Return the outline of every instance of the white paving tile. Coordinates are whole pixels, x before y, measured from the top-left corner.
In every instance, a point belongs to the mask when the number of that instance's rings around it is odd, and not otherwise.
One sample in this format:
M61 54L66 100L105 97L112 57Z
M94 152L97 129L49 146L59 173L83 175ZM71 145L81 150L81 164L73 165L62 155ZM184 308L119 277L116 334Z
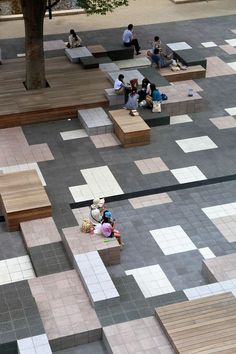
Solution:
M201 286L187 289L183 290L185 294L189 300L195 299L218 294L231 291L235 297L236 291L236 279L232 279L230 280L224 281L206 285Z
M68 140L77 139L81 138L88 137L88 135L84 129L80 129L76 130L68 131L64 132L60 132L60 134L63 140Z
M154 265L125 271L126 275L133 275L145 298L149 298L150 297L164 294L174 292L175 290L160 266L161 265Z
M213 219L229 216L234 215L236 215L236 203L229 203L225 204L217 205L213 206L204 208L201 210L205 213L208 218L212 220Z
M217 45L215 42L211 41L207 42L205 42L201 43L203 47L208 48L212 47L216 47Z
M21 256L0 261L0 285L10 283L27 279L34 278L35 276L31 262L29 256Z
M188 116L190 115L184 114L186 115L182 115L172 116L170 118L170 125L177 124L185 123L190 122L192 122L192 119Z
M162 250L165 255L167 255L184 252L197 249L196 247L189 237L185 232L180 225L175 225L177 226L168 227L149 231L158 245Z
M23 164L20 164L12 166L1 167L1 169L3 172L4 173L8 173L21 171L28 170L36 170L43 186L46 186L46 183L44 179L40 169L37 163L35 162L31 163Z
M230 45L234 47L236 46L236 39L229 39L224 41L226 42Z
M204 259L208 259L216 257L209 247L204 247L206 248L202 248L198 249L201 254L202 255Z
M179 50L192 49L192 47L188 44L185 42L176 42L174 43L168 43L167 45L171 50L176 51L174 50Z
M228 114L232 116L236 116L236 107L231 107L229 108L225 108L225 110Z
M197 166L188 166L190 167L181 168L170 170L170 171L175 177L178 181L180 183L187 183L202 180L208 179L206 177Z
M199 136L201 137L190 138L186 139L176 140L176 142L185 153L193 152L198 151L212 149L214 149L218 147L208 136Z
M108 166L102 166L88 169L80 170L87 184L85 185L81 185L77 186L69 187L69 189L73 197L75 202L78 202L93 199L97 197L105 197L122 194L124 193L110 170Z
M48 339L46 334L43 334L35 336L21 339L17 340L17 344L18 354L52 354Z
M228 64L232 69L236 71L236 62L230 62L232 63L228 63Z

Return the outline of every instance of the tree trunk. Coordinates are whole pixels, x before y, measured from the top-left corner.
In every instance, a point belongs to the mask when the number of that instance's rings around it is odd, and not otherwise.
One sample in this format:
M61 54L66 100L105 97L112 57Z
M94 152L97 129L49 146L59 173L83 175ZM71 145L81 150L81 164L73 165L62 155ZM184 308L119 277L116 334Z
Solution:
M37 89L46 87L45 68L44 54L43 45L43 29L44 17L46 9L46 0L21 0L21 4L25 27L25 42L26 64L26 79L25 83L28 90Z

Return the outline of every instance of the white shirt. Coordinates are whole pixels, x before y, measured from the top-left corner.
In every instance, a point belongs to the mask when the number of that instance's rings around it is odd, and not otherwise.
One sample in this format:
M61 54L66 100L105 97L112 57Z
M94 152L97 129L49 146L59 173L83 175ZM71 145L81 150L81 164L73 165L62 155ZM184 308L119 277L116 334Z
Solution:
M118 79L116 79L114 83L114 89L117 90L118 90L122 87L124 87L124 84Z
M126 29L123 34L123 43L130 43L132 41L133 37L132 31L131 31L127 29Z

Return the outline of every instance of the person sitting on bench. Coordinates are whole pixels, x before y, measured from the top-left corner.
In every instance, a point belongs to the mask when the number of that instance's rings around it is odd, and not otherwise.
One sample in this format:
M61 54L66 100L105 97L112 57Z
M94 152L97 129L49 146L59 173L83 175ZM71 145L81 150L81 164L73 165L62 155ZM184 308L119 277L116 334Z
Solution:
M133 31L133 24L129 24L127 29L123 32L123 38L122 36L124 46L127 47L131 47L132 45L134 46L136 51L136 55L137 55L141 54L140 50L140 46L138 41L137 38L134 38Z
M71 29L70 32L69 38L68 39L68 43L67 47L69 48L73 48L80 47L83 45L81 45L82 41L80 37L78 36L74 30L75 29Z
M128 96L131 90L130 86L126 85L124 82L124 75L122 74L120 74L117 79L116 79L114 83L114 87L116 94L121 95L123 95L124 93L125 99L125 104L128 100Z
M119 243L121 247L121 249L124 245L124 244L121 239L121 235L119 231L116 229L115 228L115 220L112 220L112 215L110 211L106 210L104 213L104 216L102 221L101 232L104 237L109 238L115 237Z
M156 66L159 70L160 69L164 67L167 67L172 64L173 60L172 59L168 59L163 56L160 54L160 50L157 48L155 48L153 52L153 53L150 51L147 52L147 56L151 59L151 65L154 64L156 64Z

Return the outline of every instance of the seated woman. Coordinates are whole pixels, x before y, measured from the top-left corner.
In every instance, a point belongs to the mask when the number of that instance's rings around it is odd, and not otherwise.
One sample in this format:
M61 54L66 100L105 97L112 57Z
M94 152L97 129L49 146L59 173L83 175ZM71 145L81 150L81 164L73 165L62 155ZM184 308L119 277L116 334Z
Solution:
M152 44L152 50L154 51L155 49L159 49L161 53L162 49L162 43L159 36L155 36L153 41Z
M142 81L141 89L138 91L139 99L139 103L145 100L145 99L147 95L151 95L150 85L150 81L146 78L145 77Z
M121 247L124 246L123 241L122 243L120 232L116 229L115 228L115 220L112 220L112 215L110 211L106 210L104 213L104 214L101 227L101 232L104 237L109 238L115 237L119 243Z
M80 37L78 36L74 30L75 29L71 29L70 32L70 34L68 40L68 47L71 48L81 47L82 45L81 46L82 41Z
M121 95L123 95L124 93L125 99L125 104L128 100L128 96L130 92L130 87L124 83L124 75L122 74L120 74L117 79L116 79L114 83L114 87L116 94Z
M136 110L138 107L138 103L139 95L137 93L137 89L138 88L134 87L131 92L130 92L128 96L128 100L125 106L126 109L131 110L129 111Z
M147 95L146 98L147 107L148 107L152 108L153 106L153 101L160 102L162 101L162 97L160 92L159 89L157 89L155 84L151 84L150 87L151 91L151 95Z

